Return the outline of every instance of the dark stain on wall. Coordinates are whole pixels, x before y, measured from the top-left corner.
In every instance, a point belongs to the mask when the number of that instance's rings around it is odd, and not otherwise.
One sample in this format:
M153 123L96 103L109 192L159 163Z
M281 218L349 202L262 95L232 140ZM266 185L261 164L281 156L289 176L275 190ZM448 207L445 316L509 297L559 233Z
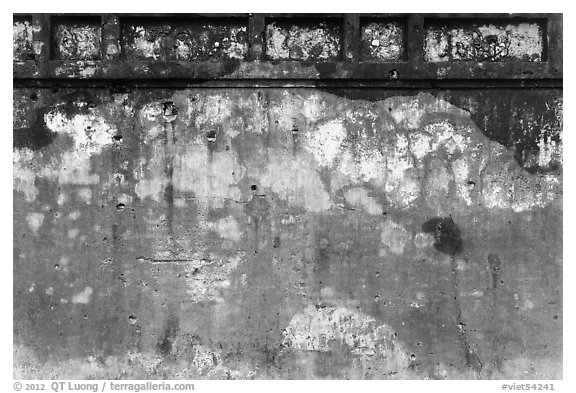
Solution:
M444 217L446 218L437 217L429 220L422 224L422 232L429 233L434 237L434 247L439 251L449 255L454 255L462 252L463 248L463 241L461 238L460 230L451 217Z
M37 150L49 145L56 139L56 133L50 131L46 126L44 120L44 114L48 111L45 109L33 113L31 117L30 126L26 128L14 129L13 134L13 146L18 149L29 148L33 150Z

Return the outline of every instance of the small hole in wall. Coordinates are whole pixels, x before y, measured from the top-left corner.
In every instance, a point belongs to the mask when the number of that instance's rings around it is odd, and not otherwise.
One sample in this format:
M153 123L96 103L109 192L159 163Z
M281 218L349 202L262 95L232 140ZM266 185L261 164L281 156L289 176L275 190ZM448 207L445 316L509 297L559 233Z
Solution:
M118 205L117 203L116 209L119 211L123 211L125 209L125 205L123 203L119 203Z
M250 188L252 191L257 191L257 185L251 185Z
M178 109L174 103L170 101L163 103L163 112L164 116L177 116L178 112Z
M416 358L415 354L411 354L410 356L410 360L413 361L417 360L416 359Z
M209 131L208 133L207 131L206 137L209 142L214 142L216 139L217 134L216 131Z
M36 93L32 93L30 96L30 99L34 101L35 101L39 98L38 97Z
M114 141L119 142L121 142L123 137L121 136L123 135L115 135L112 137Z
M390 79L397 79L399 78L399 74L396 69L394 69L390 71L389 74Z

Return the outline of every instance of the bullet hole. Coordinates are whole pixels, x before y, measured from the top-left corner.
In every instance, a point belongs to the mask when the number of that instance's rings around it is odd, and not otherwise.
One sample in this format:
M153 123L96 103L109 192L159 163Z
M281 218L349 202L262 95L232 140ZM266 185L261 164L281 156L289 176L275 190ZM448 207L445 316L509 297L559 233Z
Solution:
M397 79L399 78L399 74L396 69L394 69L389 72L389 78L392 79Z
M380 296L378 295L377 294L374 298L374 301L377 302L380 300Z
M273 243L273 248L279 248L281 243L280 237L276 236L275 238L274 236Z
M475 183L474 181L468 181L467 184L470 188L474 188L476 184Z
M216 131L212 131L214 130L207 132L206 137L209 143L210 142L214 142L216 139L217 134Z
M298 127L294 126L293 125L292 132L294 134L295 134L299 132L299 131Z
M57 264L55 264L54 267L55 270L58 270L59 269L59 265Z
M422 231L433 235L434 239L434 248L441 252L450 255L454 255L461 252L463 247L463 242L461 238L460 230L451 217L438 217L426 221L422 226Z
M115 135L112 137L115 142L121 142L123 137L122 135Z
M228 146L229 145L225 146L225 150L227 151L231 148Z
M257 185L251 185L250 188L252 191L257 191Z
M392 107L389 107L388 110L390 112L392 112Z
M85 315L83 315L83 317L86 321L88 318L88 317L85 313Z
M416 359L416 358L415 354L411 354L410 357L410 359L413 363Z
M498 43L498 37L495 35L487 35L485 38L485 39L487 43L496 44Z
M116 205L116 210L119 211L123 211L125 209L125 205L122 203L120 203Z
M174 103L169 101L170 102L164 102L163 105L163 115L169 117L174 117L178 115L178 108L176 107Z
M131 314L131 316L130 314L128 318L130 323L130 324L134 325L137 321L137 317Z
M379 277L380 273L379 271L376 271L375 274L376 277Z

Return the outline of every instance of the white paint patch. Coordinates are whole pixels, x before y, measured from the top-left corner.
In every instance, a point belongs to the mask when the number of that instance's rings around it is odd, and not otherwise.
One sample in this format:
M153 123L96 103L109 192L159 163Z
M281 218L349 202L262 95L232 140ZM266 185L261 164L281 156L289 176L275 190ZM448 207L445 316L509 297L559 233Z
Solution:
M325 167L330 167L340 152L342 143L346 137L347 133L342 121L335 120L319 125L317 129L306 134L304 148L312 153L319 164Z
M34 201L39 193L39 191L35 186L36 173L31 168L29 164L33 163L35 156L34 152L26 147L22 149L15 149L13 152L13 186L14 190L23 193L27 201L30 202Z
M74 141L76 151L82 151L91 155L101 152L103 148L113 143L112 137L117 133L115 128L107 123L102 116L97 113L85 114L76 114L69 118L58 109L51 109L44 117L45 124L52 132L70 135Z
M407 355L401 342L396 339L391 328L384 324L378 324L376 320L369 316L346 308L333 306L317 307L310 305L294 316L284 331L282 343L285 347L284 351L303 351L330 352L334 345L342 345L347 348L365 372L372 368L398 371L406 368L409 364Z
M229 216L219 220L212 225L215 231L223 238L229 240L238 241L242 238L242 233L239 227L237 222L233 216Z
M77 191L77 195L79 199L87 204L91 204L92 192L90 188L82 188Z
M382 207L378 203L376 199L369 196L367 190L363 188L349 188L344 193L344 197L349 204L356 208L359 208L372 215L382 215Z
M45 217L44 214L40 213L29 213L26 215L26 219L29 227L35 235L37 233L40 227L41 227Z
M430 234L422 232L420 232L415 235L414 240L414 244L416 247L421 249L434 246L433 245L435 240L433 236Z
M173 180L175 189L184 192L192 192L199 203L206 203L213 206L222 206L226 200L237 201L241 199L241 191L234 185L244 176L245 168L238 163L235 153L231 151L209 153L208 148L204 145L193 145L186 147L183 153L175 157Z
M330 197L323 184L318 173L314 170L312 165L304 157L295 157L286 154L280 151L275 151L271 149L269 152L269 162L265 172L260 178L262 186L269 188L274 192L282 199L293 205L300 206L311 212L319 212L327 210L331 208L332 204Z
M403 227L399 224L390 220L384 222L382 231L381 235L381 239L384 246L386 246L389 251L397 255L401 255L404 251L407 242L411 240L411 236L409 232Z
M71 301L74 304L87 304L90 302L92 294L93 294L93 290L90 286L86 286L83 291L72 296Z

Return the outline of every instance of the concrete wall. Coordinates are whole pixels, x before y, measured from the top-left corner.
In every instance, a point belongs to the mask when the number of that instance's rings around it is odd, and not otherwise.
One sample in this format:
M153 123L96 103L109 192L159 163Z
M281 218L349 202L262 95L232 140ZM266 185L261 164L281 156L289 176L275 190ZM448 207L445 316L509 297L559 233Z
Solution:
M562 377L562 114L561 61L554 57L553 23L534 20L476 21L388 17L331 16L308 19L254 16L217 18L53 17L33 15L14 19L14 375L18 378L283 378L453 379L468 378L546 379ZM429 88L429 77L455 79L466 69L471 80L463 85ZM194 82L200 74L211 76L212 82ZM483 72L494 74L479 80L473 76ZM409 32L419 22L418 37ZM519 68L533 73L511 74Z

